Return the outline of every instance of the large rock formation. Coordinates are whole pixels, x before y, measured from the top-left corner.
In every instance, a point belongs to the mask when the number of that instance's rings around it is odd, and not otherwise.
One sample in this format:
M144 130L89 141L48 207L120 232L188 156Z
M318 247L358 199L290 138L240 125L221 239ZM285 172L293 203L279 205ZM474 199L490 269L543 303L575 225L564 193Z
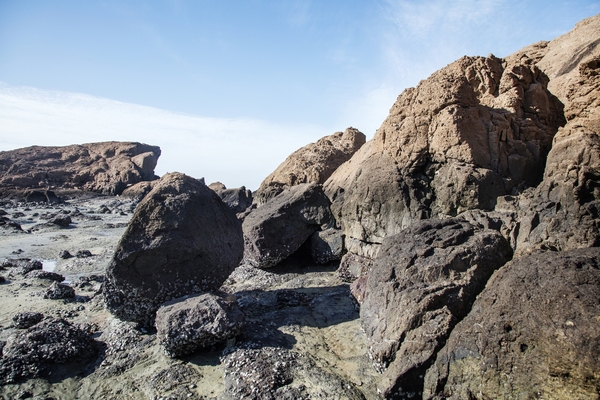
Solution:
M332 209L346 236L349 250L361 255L374 256L383 238L409 226L413 221L438 216L453 216L469 209L493 210L498 196L540 183L546 158L557 130L564 122L561 103L547 90L548 79L530 57L503 60L490 55L489 57L464 57L435 73L416 88L407 89L399 96L390 113L365 151L359 151L346 165L341 166L324 185L326 193L333 200Z
M596 16L579 23L574 30L542 46L543 54L538 64L552 78L549 85L565 104L564 112L568 122L555 135L553 149L549 152L543 181L537 188L530 190L518 197L503 198L496 207L513 231L514 245L520 252L541 249L565 250L600 245L600 59L594 50L600 41L600 17Z
M103 142L59 147L49 147L35 146L8 151L0 152L0 194L18 192L28 188L79 189L113 195L120 194L128 185L155 179L154 170L161 152L159 147L130 142Z
M241 225L232 211L221 201L219 197L202 182L180 173L171 173L164 176L138 206L118 246L107 272L104 294L107 308L120 318L148 326L153 326L156 311L162 303L188 294L217 289L238 265L243 255L243 239Z
M302 184L289 188L266 204L252 211L245 219L243 223L244 240L245 244L243 260L245 264L259 268L271 268L292 254L315 232L333 223L332 217L329 209L329 201L318 184L310 184Z
M255 202L260 206L281 192L284 188L304 183L314 183L323 184L339 166L350 159L365 142L366 136L355 128L349 127L343 132L337 132L332 135L324 137L314 143L309 144L294 152L272 173L263 181L255 194Z
M399 234L386 238L367 280L364 302L361 307L361 322L367 336L370 354L383 371L379 389L384 396L389 397L398 392L418 392L422 387L422 376L447 338L455 324L467 314L475 298L484 287L491 274L511 258L512 251L506 239L497 231L484 229L459 218L442 220L430 220L416 223Z
M494 275L476 301L470 314L454 328L445 347L438 353L435 365L427 372L424 398L453 399L480 398L484 399L513 398L597 398L600 381L600 248L558 252L544 252L517 259L501 269Z

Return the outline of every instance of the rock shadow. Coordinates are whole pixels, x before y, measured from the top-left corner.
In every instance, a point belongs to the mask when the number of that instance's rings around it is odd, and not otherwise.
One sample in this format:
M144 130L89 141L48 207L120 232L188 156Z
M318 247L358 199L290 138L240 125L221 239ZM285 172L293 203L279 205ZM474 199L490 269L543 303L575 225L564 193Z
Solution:
M245 326L242 332L238 337L238 343L255 348L270 347L291 348L297 342L293 335L283 332L278 328L285 327L308 327L325 328L349 321L359 319L359 307L350 292L349 285L342 284L337 286L267 290L249 290L236 293L239 305L246 318Z

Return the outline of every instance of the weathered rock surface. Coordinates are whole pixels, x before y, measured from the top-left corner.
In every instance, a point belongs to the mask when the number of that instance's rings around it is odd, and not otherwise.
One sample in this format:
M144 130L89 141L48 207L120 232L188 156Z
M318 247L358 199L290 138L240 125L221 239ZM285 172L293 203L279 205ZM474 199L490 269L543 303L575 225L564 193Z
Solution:
M220 396L220 400L246 399L261 399L268 400L314 398L326 398L356 400L363 400L364 396L353 384L320 368L307 356L294 351L280 348L266 347L259 349L237 349L223 357L222 361L225 371L225 392Z
M422 376L447 338L455 324L469 312L471 306L493 272L511 258L512 250L505 238L496 231L479 228L459 218L441 220L431 220L415 223L401 233L387 238L367 278L365 298L361 306L361 322L367 335L370 354L383 371L379 389L387 397L400 393L419 392L422 388Z
M75 326L63 319L47 318L25 330L20 331L10 336L2 350L2 357L0 357L0 383L4 384L14 382L18 379L43 376L49 372L54 365L74 361L87 361L97 353L97 347L89 332L81 327Z
M248 214L243 222L244 244L244 255L243 262L251 266L259 268L271 268L295 252L312 234L333 222L331 213L329 209L329 201L318 184L310 183L290 187L267 203Z
M285 188L304 183L314 183L323 184L339 166L350 159L366 141L365 135L356 129L351 127L342 132L337 132L332 135L321 138L316 143L312 143L294 152L272 173L263 181L255 194L255 202L260 206L278 194Z
M35 312L21 312L13 315L12 319L16 328L21 329L26 329L40 322L44 317L43 313Z
M358 153L325 183L325 191L332 201L332 210L347 237L348 250L363 256L374 257L384 237L397 233L417 220L441 216L454 216L468 209L493 209L497 196L539 184L541 180L547 154L558 127L565 123L561 103L547 89L548 79L530 57L503 60L490 55L489 57L464 57L433 74L416 88L407 89L399 97L367 149Z
M600 60L594 50L600 41L600 15L582 22L572 31L548 43L546 53L539 63L557 83L553 87L565 105L564 113L569 122L556 133L552 149L548 155L543 181L537 188L529 190L518 197L503 198L496 206L496 210L504 214L505 224L511 228L515 246L520 253L540 249L566 250L600 245Z
M35 146L9 151L0 152L0 193L6 193L33 188L79 189L113 195L119 194L130 184L134 184L142 181L155 179L154 169L161 152L159 147L129 142L102 142L60 147L47 147Z
M44 295L44 299L45 298L53 300L66 299L71 299L75 297L75 292L74 288L69 285L60 283L55 280L51 285L46 291Z
M235 300L229 301L217 295L206 293L183 299L179 299L165 304L157 311L156 318L157 336L162 347L166 354L171 357L180 357L219 343L223 343L239 334L243 326L244 316L237 306Z
M455 327L444 348L439 352L436 362L427 373L424 398L460 399L465 398L597 398L600 385L600 303L600 248L557 252L542 252L514 260L496 272L476 301L470 314Z
M118 246L112 261L107 270L104 294L107 307L113 314L125 320L134 321L146 326L153 326L155 313L162 303L190 294L217 289L235 268L242 258L244 245L241 226L234 213L221 201L219 197L202 182L180 173L172 173L164 176L138 206Z

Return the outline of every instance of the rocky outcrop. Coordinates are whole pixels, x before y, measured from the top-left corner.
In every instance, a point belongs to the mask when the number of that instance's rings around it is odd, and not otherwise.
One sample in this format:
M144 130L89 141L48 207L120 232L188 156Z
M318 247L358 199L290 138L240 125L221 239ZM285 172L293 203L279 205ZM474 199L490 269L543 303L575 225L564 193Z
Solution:
M502 214L507 226L511 227L515 246L520 253L540 249L566 250L600 245L600 59L594 50L600 42L600 17L596 16L579 23L574 30L546 44L545 54L537 64L551 76L550 86L565 104L564 112L568 122L556 134L552 149L548 155L543 182L536 188L528 191L517 197L506 197L499 201L496 210Z
M243 223L244 243L244 255L243 262L248 265L259 268L271 268L295 252L314 233L323 227L327 227L333 222L329 207L329 201L318 184L310 183L290 187L267 203L248 214Z
M21 378L39 377L50 374L57 364L62 364L73 361L85 361L97 354L98 349L96 344L87 328L73 325L64 319L57 319L49 317L24 330L19 331L10 336L2 349L2 357L0 357L0 384L12 383Z
M210 293L206 293L174 301L165 304L157 311L156 320L157 336L164 351L169 357L180 357L219 343L223 343L239 334L243 326L244 316L237 306L235 299L229 300Z
M333 200L332 209L347 238L348 251L374 258L383 239L402 230L418 220L440 216L454 216L468 209L494 209L497 196L539 184L542 176L547 155L558 127L564 124L560 102L547 89L548 79L530 57L503 60L490 55L489 57L464 57L433 74L416 88L407 89L399 96L390 113L372 140L324 184L326 194Z
M309 243L311 256L313 261L318 264L326 264L333 261L341 260L344 254L344 235L338 229L327 229L322 231L318 231L311 235Z
M379 387L380 392L387 398L399 393L416 393L422 389L422 377L454 327L469 311L476 297L494 271L508 261L512 255L512 251L506 239L496 231L483 229L459 218L442 220L430 220L416 223L399 234L386 238L377 259L368 275L365 293L360 313L361 322L367 336L370 354L383 372Z
M164 176L138 206L118 246L107 272L104 293L107 308L120 318L148 326L153 326L156 311L162 303L190 294L217 289L240 262L243 252L243 239L241 225L232 211L221 201L219 197L202 182L180 173L171 173Z
M312 143L294 152L272 173L263 181L255 194L255 202L260 206L278 194L285 188L304 183L314 183L323 184L339 166L350 159L365 142L366 136L355 128L349 127L343 132L337 132L332 135L321 138L316 143Z
M435 365L427 372L424 398L446 399L475 398L597 398L600 385L600 332L598 328L600 311L600 248L558 252L543 252L517 259L496 272L476 301L470 314L454 328L445 347L438 353Z
M59 147L49 147L35 146L8 151L0 152L0 193L8 194L34 188L71 189L78 189L112 195L120 194L128 185L155 179L154 170L161 152L159 147L130 142L103 142Z

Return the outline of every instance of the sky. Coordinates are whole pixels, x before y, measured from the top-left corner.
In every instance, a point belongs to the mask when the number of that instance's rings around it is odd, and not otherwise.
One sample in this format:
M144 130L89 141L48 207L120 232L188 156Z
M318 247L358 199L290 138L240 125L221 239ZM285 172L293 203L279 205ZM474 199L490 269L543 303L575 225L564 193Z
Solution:
M243 186L253 190L295 149L353 125L371 138L400 93L463 55L506 56L533 42L552 39L572 29L578 21L600 13L600 1L444 0L243 0L129 0L0 0L0 151L35 145L54 146L112 140L137 141L162 147L156 173L179 171L210 182L219 181L232 188Z

